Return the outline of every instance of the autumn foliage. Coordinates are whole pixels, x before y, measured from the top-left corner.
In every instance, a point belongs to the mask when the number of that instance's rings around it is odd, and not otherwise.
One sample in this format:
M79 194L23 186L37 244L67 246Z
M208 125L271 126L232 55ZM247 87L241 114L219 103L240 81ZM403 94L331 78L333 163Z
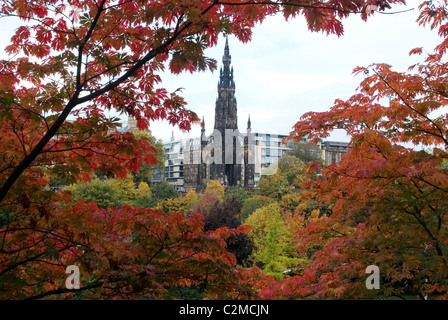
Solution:
M217 63L203 54L205 49L216 44L220 34L232 34L245 43L250 40L253 27L268 15L282 13L287 20L303 14L310 30L343 35L342 19L357 12L367 20L365 9L369 2L363 0L312 2L306 0L282 1L187 1L99 0L41 1L11 0L0 2L0 19L16 19L20 23L6 48L9 57L0 62L0 298L9 299L73 297L74 293L64 288L65 266L73 264L81 266L82 288L75 294L82 298L129 299L142 297L165 298L170 287L180 285L200 285L209 298L255 298L267 278L257 268L247 269L237 267L235 257L226 250L226 238L248 230L244 227L233 229L225 227L204 232L203 217L193 214L189 216L140 207L101 208L94 202L74 201L68 190L55 191L47 187L51 179L62 179L69 184L89 180L94 173L107 177L125 178L129 172L137 172L143 164L155 165L157 149L147 137L119 131L119 119L108 115L110 111L134 118L140 130L148 129L151 121L163 119L187 131L198 116L186 106L180 90L169 92L161 84L161 74L166 71L174 73L214 70ZM377 66L376 76L365 81L365 86L377 84L377 89L363 90L358 100L375 111L360 109L353 115L369 124L381 120L385 130L402 132L398 139L444 143L444 118L429 124L421 114L443 105L443 81L445 66L441 61L442 45L439 55L431 56L426 65L418 66L423 78L411 78L394 73L384 66ZM386 179L372 179L372 187L382 187L387 179L398 180L422 201L416 208L406 206L406 201L397 201L405 210L412 210L410 215L398 215L396 226L424 215L421 223L409 226L422 238L414 238L417 249L427 243L433 264L445 272L440 262L445 258L443 230L433 219L439 216L443 223L443 203L431 203L431 199L445 190L445 176L439 167L444 154L443 150L435 152L420 165L418 154L398 148L377 131L359 131L354 143L367 150L373 149L372 143L378 143L382 153L373 152L374 167L383 169ZM345 197L337 202L334 215L344 215L349 207L346 195L336 189L322 194L330 201L340 194ZM332 166L326 173L329 179L317 182L316 186L326 192L332 182L347 179ZM369 104L373 96L388 92L396 97L391 109ZM414 162L416 171L395 173L393 165L403 160ZM406 123L394 125L381 119L381 114L397 115L398 119L411 118ZM435 91L428 93L432 98L408 107L405 102L426 93L427 88ZM352 119L333 110L328 117L332 125ZM360 168L363 155L354 150L353 167L348 161L339 168ZM392 224L383 231L385 237L390 233L402 241L411 235L395 232ZM429 275L431 290L445 291L443 283ZM401 194L404 189L391 188L371 196ZM310 133L311 126L303 124L296 126L295 134ZM408 260L405 270L413 271L420 260ZM430 13L422 15L422 22L428 20L444 18ZM380 79L386 75L390 77L392 89ZM373 227L366 220L364 230L371 232ZM341 103L338 108L350 108L350 102ZM376 220L388 218L369 212ZM383 153L392 159L381 163ZM401 0L390 0L390 4L405 3ZM338 237L340 246L349 240ZM311 132L322 127L313 125ZM374 173L368 171L363 173L366 177Z
M305 297L359 299L394 296L403 298L410 295L423 299L428 296L446 299L447 292L448 224L446 213L448 208L446 201L448 188L447 153L447 117L444 108L448 103L446 90L448 65L445 61L446 44L446 2L438 8L427 1L420 6L421 12L418 22L438 29L444 41L420 63L410 67L408 72L396 72L390 65L376 64L363 68L356 68L354 73L364 77L355 95L345 101L337 100L328 112L304 114L290 135L296 139L305 136L315 139L326 137L333 128L343 128L352 138L350 151L342 157L342 161L322 169L322 178L306 182L312 193L325 203L332 205L332 215L311 224L297 234L299 247L305 252L309 243L320 245L321 249L313 253L312 262L302 276L274 285L265 297L301 298ZM365 289L365 270L368 265L377 265L381 271L381 290L376 293ZM423 54L423 49L413 49L410 54Z

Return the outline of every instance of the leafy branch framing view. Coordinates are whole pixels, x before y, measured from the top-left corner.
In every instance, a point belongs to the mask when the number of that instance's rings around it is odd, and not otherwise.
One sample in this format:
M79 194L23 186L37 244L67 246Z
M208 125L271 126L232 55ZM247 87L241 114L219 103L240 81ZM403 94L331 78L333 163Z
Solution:
M216 45L220 35L233 35L244 43L250 41L253 28L269 15L282 14L287 21L304 15L309 31L343 36L343 19L358 14L366 22L372 14L404 12L395 8L404 0L376 1L353 0L229 1L170 0L158 1L57 0L45 1L10 0L0 2L0 19L14 19L21 22L6 49L9 59L0 61L0 297L6 299L77 298L87 299L138 298L162 298L192 294L195 298L260 299L365 299L409 296L447 298L447 248L446 195L448 191L446 113L442 112L447 102L447 65L444 60L448 44L446 2L422 1L417 23L437 31L443 42L408 72L396 72L386 63L356 68L354 73L366 75L355 94L346 101L338 99L327 112L304 114L294 127L289 138L297 142L306 137L315 143L336 128L343 128L351 138L351 148L338 163L326 166L302 155L311 154L298 149L282 159L275 174L263 177L253 194L212 183L202 195L192 192L180 196L168 186L152 183L153 167L165 161L162 145L146 131L152 121L163 119L187 131L198 117L182 97L180 89L172 93L162 87L161 74L168 69L172 74L216 70L216 60L206 57L203 50ZM69 292L53 279L65 279L65 266L79 264L82 274L82 288L77 292ZM365 288L365 267L377 264L381 269L381 292ZM105 116L111 110L136 120L138 132L119 132L117 118ZM426 147L420 150L405 146L404 142ZM422 48L415 48L410 54L423 55Z

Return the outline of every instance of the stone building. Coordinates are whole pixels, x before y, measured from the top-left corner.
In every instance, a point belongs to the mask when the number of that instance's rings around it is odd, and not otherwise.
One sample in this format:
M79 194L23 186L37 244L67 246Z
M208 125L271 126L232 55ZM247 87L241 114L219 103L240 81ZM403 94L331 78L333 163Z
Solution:
M343 154L349 151L350 147L348 143L347 142L329 141L321 141L318 145L320 146L321 150L321 157L324 162L324 165L330 165L338 162L342 160L341 159Z
M248 120L245 134L239 133L237 122L237 103L235 95L235 84L229 49L228 39L226 39L224 52L218 85L218 95L215 106L215 120L213 133L208 138L205 134L205 123L203 118L201 126L201 139L190 139L184 149L184 189L189 190L204 191L208 183L212 180L219 180L224 187L241 186L249 190L254 187L254 152L250 118Z

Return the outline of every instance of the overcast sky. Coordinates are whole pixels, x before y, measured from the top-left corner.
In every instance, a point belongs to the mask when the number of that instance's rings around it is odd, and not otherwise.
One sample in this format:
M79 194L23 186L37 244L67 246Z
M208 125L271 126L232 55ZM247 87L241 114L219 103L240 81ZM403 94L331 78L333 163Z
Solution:
M280 16L270 17L261 25L255 28L252 41L246 44L241 43L235 38L229 36L229 44L236 86L236 94L238 110L238 126L241 131L245 130L248 116L250 113L253 131L288 134L301 115L310 111L324 111L329 109L337 98L346 99L353 95L363 76L353 76L352 71L357 66L367 66L372 63L389 63L398 71L406 71L409 66L424 58L407 55L411 49L422 46L429 52L440 42L436 31L421 27L416 22L418 12L417 7L421 1L409 0L407 6L395 6L386 12L393 12L416 8L412 11L396 14L376 14L365 23L358 14L344 21L345 34L341 37L309 32L303 18L287 22ZM214 112L219 71L174 76L168 75L163 76L164 84L170 91L180 87L185 88L184 95L192 110L205 119L207 135L212 132L214 123ZM173 127L163 122L157 122L152 125L152 131L155 136L166 140L170 138ZM218 60L218 71L222 64L225 39L223 36L216 47L207 50L208 56ZM184 135L174 127L175 138L192 135L199 136L200 126L195 126L189 134ZM331 140L348 141L344 133L339 130L328 139Z
M412 64L419 61L422 57L409 57L408 53L413 48L422 46L429 52L440 42L436 32L419 26L416 22L420 0L409 0L407 6L395 6L386 12L394 12L415 8L415 10L397 14L383 14L377 13L367 22L363 22L358 14L344 21L345 32L342 37L309 32L305 20L301 18L287 22L280 16L270 17L254 29L252 41L246 44L240 43L235 37L228 37L236 87L236 94L238 110L238 124L240 131L245 131L248 116L250 113L253 131L283 134L288 134L301 115L310 111L324 111L329 109L337 98L346 99L353 95L363 76L353 77L352 72L356 66L367 66L372 63L387 63L393 65L395 70L404 71ZM219 71L188 74L175 76L168 74L163 75L163 84L168 90L173 91L180 87L184 88L184 95L191 110L195 111L200 118L205 117L206 133L211 134L214 124L214 112ZM156 122L151 125L152 132L158 139L169 140L173 129L176 138L200 135L200 125L193 126L191 133L184 134L166 122ZM16 26L11 19L0 19L0 43L7 44ZM225 39L223 36L217 46L206 50L207 56L217 59L219 69L222 63ZM342 131L331 136L330 140L348 141ZM0 52L0 58L6 56Z

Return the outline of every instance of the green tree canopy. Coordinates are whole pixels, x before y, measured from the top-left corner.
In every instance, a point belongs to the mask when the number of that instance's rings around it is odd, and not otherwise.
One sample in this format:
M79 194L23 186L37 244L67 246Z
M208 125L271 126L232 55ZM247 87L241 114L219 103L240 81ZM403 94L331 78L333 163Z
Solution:
M253 195L245 200L241 209L241 220L244 221L254 212L258 209L268 204L273 201L269 198L264 196L258 195Z
M115 178L102 180L97 177L86 183L80 182L70 186L69 188L73 193L74 200L80 199L89 202L93 201L97 203L98 207L103 208L111 207L117 209L127 204L130 205L137 197L137 192L135 189L131 176L128 176L124 179L117 179Z
M193 207L200 202L200 197L195 191L191 190L181 197L175 198L170 198L159 201L157 207L166 213L175 212L185 213L186 214L191 212Z
M166 154L164 150L162 141L157 139L146 131L139 130L134 132L133 133L135 137L140 139L144 138L148 139L150 144L156 148L157 152L156 157L157 163L156 165L146 164L143 161L141 167L134 175L134 180L136 184L141 182L145 182L150 185L152 183L152 179L154 175L154 169L157 168L159 172L164 172L164 168L166 159Z
M312 162L315 162L319 164L323 164L323 161L321 157L321 150L317 144L309 144L303 141L297 142L293 142L292 139L288 146L291 149L287 151L287 155L293 156L301 160L303 163L308 164Z
M150 185L151 193L151 201L150 206L152 207L157 205L159 201L169 199L174 199L179 197L179 194L177 190L170 184L166 181L162 181L162 182L153 183Z
M282 278L288 270L299 262L297 251L294 246L294 238L287 228L278 203L272 203L267 206L260 208L247 218L245 224L252 226L248 233L255 246L253 257L254 262L262 266L264 272L278 278Z
M223 200L225 192L225 190L224 188L218 180L211 180L208 184L205 190L206 195L207 194L211 194L215 196L220 200Z
M299 190L303 182L306 178L306 172L304 169L305 164L299 159L290 155L286 155L279 159L277 171L271 175L265 175L261 176L258 187L256 190L256 194L273 198L273 199L280 200L283 195Z
M239 186L230 186L232 187L228 187L225 191L224 198L224 200L228 198L235 197L237 201L243 204L244 202L248 197L248 195L246 191L243 187Z

